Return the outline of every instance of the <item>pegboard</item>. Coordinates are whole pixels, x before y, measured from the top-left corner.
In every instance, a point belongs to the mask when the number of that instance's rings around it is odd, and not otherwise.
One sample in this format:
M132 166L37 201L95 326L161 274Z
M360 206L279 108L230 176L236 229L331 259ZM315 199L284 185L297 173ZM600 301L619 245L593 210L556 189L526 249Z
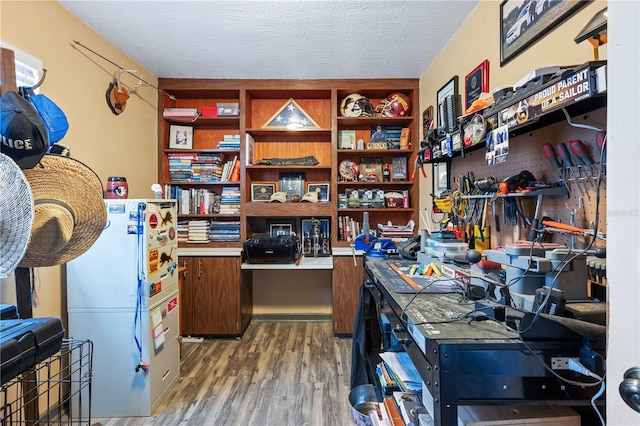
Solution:
M600 152L596 139L596 131L570 125L566 120L534 131L509 138L509 151L506 162L489 166L485 159L486 150L482 149L466 154L464 158L454 158L451 164L449 180L452 188L457 189L454 178L469 171L473 172L477 180L494 176L498 181L526 170L530 171L538 181L550 183L559 181L561 177L559 172L553 169L542 148L545 143L555 146L559 143L578 139L584 143L599 168ZM599 202L597 202L597 180L593 178L580 181L580 185L576 182L568 182L570 195L568 199L552 199L543 197L540 209L540 216L547 216L556 221L569 224L571 220L572 210L575 210L575 226L582 228L593 228L598 210L598 229L606 234L606 178L601 182ZM510 243L517 239L526 239L529 231L521 222L516 226L504 223L500 199L496 203L496 210L500 218L500 233L494 231L493 220L487 220L487 224L491 225L491 243L494 248ZM586 114L571 118L571 122L578 125L582 124L606 130L606 108L602 108ZM536 199L521 199L521 210L529 220L534 218ZM572 238L558 234L553 234L552 242L570 245ZM575 247L580 248L585 246L586 239L578 236ZM489 210L487 215L493 217L493 212ZM600 246L605 244L601 241L596 241Z

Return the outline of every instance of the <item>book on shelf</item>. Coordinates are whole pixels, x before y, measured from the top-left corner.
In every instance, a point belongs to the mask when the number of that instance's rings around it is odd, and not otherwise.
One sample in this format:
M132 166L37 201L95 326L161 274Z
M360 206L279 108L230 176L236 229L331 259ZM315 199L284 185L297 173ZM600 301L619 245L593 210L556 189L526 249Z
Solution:
M393 400L398 408L405 424L418 424L418 412L427 412L421 401L421 396L419 392L415 391L406 391L408 392L395 391L392 395Z
M390 419L393 426L405 426L405 423L393 399L393 398L388 397L383 400L384 404Z
M194 118L198 117L202 114L198 109L194 108L163 108L163 117L167 118L174 117L194 117Z
M246 165L253 165L254 163L254 147L255 141L253 137L248 133L246 134L245 149L245 153Z

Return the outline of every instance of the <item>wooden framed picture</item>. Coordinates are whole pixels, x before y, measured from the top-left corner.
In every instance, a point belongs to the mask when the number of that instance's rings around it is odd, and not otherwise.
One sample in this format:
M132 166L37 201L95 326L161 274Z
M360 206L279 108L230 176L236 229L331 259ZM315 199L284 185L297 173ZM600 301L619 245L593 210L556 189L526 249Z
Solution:
M423 139L426 139L429 129L430 129L433 122L433 105L431 105L423 111Z
M316 192L318 195L318 202L325 202L329 201L330 185L329 183L309 183L307 186L307 192Z
M304 194L305 184L305 177L304 173L290 172L279 172L279 185L278 190L287 194L287 201L289 202L293 200L295 196L298 196L298 202Z
M189 126L175 125L170 125L169 130L169 149L193 149L193 127Z
M265 201L270 201L270 197L275 191L275 183L251 183L251 201L256 201L260 202Z
M500 65L503 66L508 62L541 39L553 29L581 8L587 5L591 0L552 1L530 0L504 0L500 6Z
M464 107L465 111L469 108L474 101L479 98L482 92L489 92L489 60L485 60L465 76L465 98L464 96L465 103Z

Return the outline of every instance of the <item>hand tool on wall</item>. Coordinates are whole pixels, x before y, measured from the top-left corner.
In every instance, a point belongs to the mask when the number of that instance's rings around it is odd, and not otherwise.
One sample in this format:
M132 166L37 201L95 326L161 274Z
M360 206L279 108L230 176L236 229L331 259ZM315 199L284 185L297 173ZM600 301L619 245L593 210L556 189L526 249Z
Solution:
M538 230L540 219L540 210L542 199L542 193L537 196L535 211L534 215L529 232L528 237L528 241L535 241L538 237Z
M546 230L553 231L571 233L577 235L591 237L595 236L600 239L606 240L606 235L600 231L595 232L595 229L585 229L569 225L559 222L548 220L542 220L542 224L549 229Z
M573 175L573 177L570 177L566 180L575 181L576 185L583 196L587 195L590 198L585 192L580 184L579 178L576 178L573 172L573 164L569 150L565 143L559 143L557 146L557 152L564 168L569 176Z
M547 143L543 145L543 151L545 155L549 160L551 164L553 169L557 171L559 175L561 180L564 184L568 191L570 188L566 181L565 175L563 172L562 166L558 160L556 152L554 148L551 144Z
M607 160L606 159L606 143L605 145L606 137L606 131L598 131L596 134L596 140L601 152L601 163L606 164Z
M570 151L574 159L579 166L582 171L582 166L589 170L585 170L586 177L585 178L589 184L593 186L593 184L589 178L597 175L593 169L595 162L589 153L587 148L583 142L579 140L573 140L568 143Z

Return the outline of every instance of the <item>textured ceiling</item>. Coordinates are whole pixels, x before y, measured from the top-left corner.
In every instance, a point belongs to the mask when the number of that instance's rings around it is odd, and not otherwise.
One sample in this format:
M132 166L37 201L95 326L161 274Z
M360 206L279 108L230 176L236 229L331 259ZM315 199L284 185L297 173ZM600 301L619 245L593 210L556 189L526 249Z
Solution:
M167 78L311 79L334 78L419 78L476 6L480 0L463 0L381 1L375 0L349 1L260 1L120 0L116 1L58 0L62 5L106 39L157 76Z

